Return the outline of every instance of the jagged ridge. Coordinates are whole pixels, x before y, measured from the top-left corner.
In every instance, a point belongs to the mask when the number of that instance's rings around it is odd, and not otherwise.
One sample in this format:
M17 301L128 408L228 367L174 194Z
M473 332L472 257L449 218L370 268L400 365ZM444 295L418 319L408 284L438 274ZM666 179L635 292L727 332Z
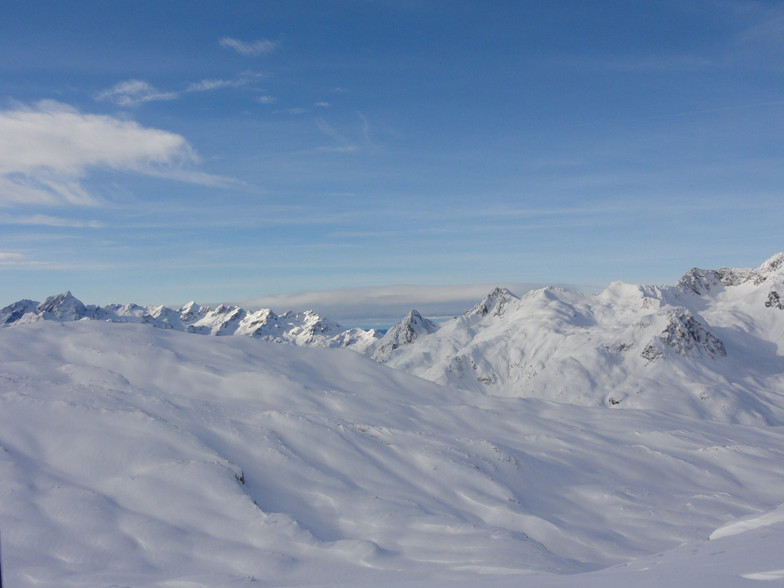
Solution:
M345 329L335 322L320 316L311 310L299 313L291 311L278 315L269 309L250 311L234 305L221 305L215 308L191 302L176 310L161 306L141 306L133 304L112 304L105 306L85 305L69 291L49 297L42 303L29 300L21 300L0 310L0 325L6 326L48 320L62 321L103 320L112 322L145 324L158 328L178 330L196 334L221 336L232 335L242 335L264 340L307 346L328 347L347 347L363 351L381 336L374 330Z

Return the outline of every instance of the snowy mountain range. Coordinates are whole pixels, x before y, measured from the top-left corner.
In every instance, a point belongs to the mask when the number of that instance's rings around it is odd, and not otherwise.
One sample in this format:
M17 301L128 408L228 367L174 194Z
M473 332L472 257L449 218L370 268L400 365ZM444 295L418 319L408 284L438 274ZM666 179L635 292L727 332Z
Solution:
M784 424L784 308L780 293L784 293L784 254L777 254L755 269L689 270L675 286L643 286L614 283L597 295L549 287L532 291L520 298L506 290L496 289L470 311L383 354L373 356L391 366L439 383L496 395L532 397L590 406L651 408L732 422Z
M655 586L726 588L784 579L784 429L781 425L784 364L781 296L784 255L775 256L756 269L691 270L671 288L613 284L597 296L547 287L519 297L499 288L461 316L437 325L413 311L385 334L343 329L311 312L280 314L223 306L213 309L191 303L178 310L130 305L86 306L68 293L39 302L21 301L0 310L0 518L3 580L13 587L174 586L326 586L544 588ZM198 337L188 333L249 336Z
M0 325L22 324L42 320L72 321L86 319L147 324L155 327L211 335L244 335L264 340L303 346L349 348L395 368L440 383L494 395L531 397L590 406L653 408L732 422L784 424L784 312L784 253L779 253L754 269L689 270L675 286L644 286L614 283L597 295L551 287L531 291L520 299L506 289L496 288L466 313L438 325L413 310L385 333L345 328L311 311L276 314L270 309L251 311L235 306L204 307L192 302L177 310L159 306L142 307L135 305L86 306L68 292L47 298L42 304L24 299L0 310Z
M361 351L373 344L380 335L373 330L343 329L339 324L322 317L310 310L298 313L290 311L278 315L269 309L250 311L234 305L221 305L214 308L191 302L176 310L162 306L141 306L134 304L113 304L105 306L85 305L69 292L51 296L41 303L30 300L21 300L0 310L0 326L29 323L44 320L64 321L95 320L122 323L140 323L163 329L170 329L198 334L223 336L230 335L244 335L264 340L304 346L329 347L351 347Z

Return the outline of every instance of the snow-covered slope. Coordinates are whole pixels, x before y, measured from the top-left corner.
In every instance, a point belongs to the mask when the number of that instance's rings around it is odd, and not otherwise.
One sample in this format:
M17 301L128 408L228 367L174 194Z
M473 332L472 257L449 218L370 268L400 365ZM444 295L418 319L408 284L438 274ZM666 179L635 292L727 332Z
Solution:
M547 287L518 298L506 290L496 289L470 311L411 341L375 357L386 364L440 383L497 395L533 397L591 406L651 408L732 422L784 424L784 254L777 254L756 269L691 270L672 288L614 283L598 295Z
M619 411L489 395L438 385L386 367L350 351L277 345L245 337L198 337L182 332L100 321L38 322L0 330L0 519L4 578L8 586L102 586L387 585L416 580L418 586L519 586L525 577L525 586L669 586L684 571L690 586L735 586L740 574L756 579L781 569L782 524L773 511L784 502L784 431L779 427L755 427L634 409ZM569 326L585 311L551 292L535 295L552 303ZM735 534L717 531L741 517L758 517L773 512ZM494 316L491 309L465 322ZM553 314L543 305L543 317L551 324Z
M243 335L265 340L305 346L326 347L349 347L361 353L374 344L381 335L373 330L344 329L339 324L322 317L311 310L299 313L289 311L278 316L270 308L251 311L232 305L221 305L215 308L190 302L178 310L171 309L164 306L141 306L133 304L114 304L103 306L85 305L69 292L48 297L43 303L27 300L21 300L0 310L0 327L46 320L64 321L97 320L125 323L143 323L154 327L210 335Z

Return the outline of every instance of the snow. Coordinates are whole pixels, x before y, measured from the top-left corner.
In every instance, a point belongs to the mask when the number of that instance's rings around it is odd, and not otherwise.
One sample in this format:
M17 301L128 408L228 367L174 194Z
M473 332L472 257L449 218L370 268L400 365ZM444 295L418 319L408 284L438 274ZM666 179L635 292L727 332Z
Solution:
M530 399L494 397L437 385L387 368L350 351L277 345L243 337L206 338L139 325L81 321L69 323L42 322L0 331L0 456L0 501L6 581L13 586L179 585L240 586L254 578L263 585L356 584L423 580L439 582L512 574L582 574L703 539L732 519L771 511L784 502L783 437L779 427L749 427L648 411L622 411L554 404Z
M541 587L644 586L735 587L784 580L784 430L781 426L784 312L764 304L771 290L781 290L783 264L776 257L754 270L718 270L708 289L612 284L597 297L550 287L518 297L499 289L463 316L438 327L412 312L403 322L387 365L338 345L354 336L313 312L276 314L230 307L211 309L192 303L178 310L130 305L86 306L67 293L41 304L25 300L0 311L0 385L0 523L3 573L7 586L436 586ZM200 322L211 333L249 334L277 325L285 335L202 337L185 331ZM641 354L652 341L661 355L652 359ZM711 336L725 345L723 356Z
M85 305L69 292L51 296L41 303L29 300L21 300L0 310L0 326L11 326L46 320L65 321L88 320L102 320L119 323L142 323L156 328L171 329L197 334L218 336L243 335L265 340L304 346L331 347L348 347L360 352L365 352L375 345L381 335L374 330L350 329L346 330L337 323L321 316L311 310L299 313L291 311L278 315L270 309L248 310L237 306L222 304L215 308L200 305L192 301L177 310L161 306L150 306L144 307L134 304L112 304L105 306Z
M494 289L486 299L463 315L440 325L439 329L375 358L391 366L436 382L486 394L529 397L588 406L609 406L616 409L645 408L731 422L769 424L784 424L784 313L771 297L771 292L784 291L784 270L778 254L755 269L690 270L675 287L642 286L614 283L597 295L551 287L535 290L519 298L502 289Z
M412 310L406 317L387 331L381 339L372 347L372 358L377 361L386 361L394 350L403 345L408 345L414 342L419 336L432 333L438 330L438 325L430 320L423 318L417 310Z

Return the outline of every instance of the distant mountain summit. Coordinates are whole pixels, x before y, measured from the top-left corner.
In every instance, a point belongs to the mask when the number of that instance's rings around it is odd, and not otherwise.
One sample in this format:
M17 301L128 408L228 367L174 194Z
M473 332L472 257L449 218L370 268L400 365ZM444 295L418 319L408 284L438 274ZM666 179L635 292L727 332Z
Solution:
M784 269L784 253L778 253L767 260L758 268L739 269L723 267L717 270L705 270L697 268L693 268L684 274L676 286L679 288L700 295L706 294L718 288L737 286L748 283L758 286L768 281L781 280Z
M438 325L428 319L422 317L420 313L416 310L411 310L408 315L398 323L389 329L377 344L373 347L372 354L373 359L383 362L397 349L402 346L409 345L415 341L420 336L433 333L438 330Z
M465 316L476 316L483 317L488 315L499 316L503 315L504 310L509 303L520 299L505 288L496 287L480 302L471 309L465 313Z

